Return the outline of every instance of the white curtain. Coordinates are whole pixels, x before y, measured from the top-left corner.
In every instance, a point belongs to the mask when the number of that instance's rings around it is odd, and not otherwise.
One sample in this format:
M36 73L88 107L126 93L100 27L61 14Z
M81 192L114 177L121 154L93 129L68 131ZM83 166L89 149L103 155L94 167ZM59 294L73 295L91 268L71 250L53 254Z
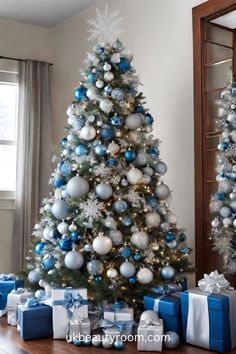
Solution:
M42 198L48 195L48 181L51 169L51 113L50 90L50 63L27 60L19 62L19 105L18 126L17 151L16 199L12 251L12 271L17 272L23 268L24 260L28 252L33 226L37 220L38 211Z

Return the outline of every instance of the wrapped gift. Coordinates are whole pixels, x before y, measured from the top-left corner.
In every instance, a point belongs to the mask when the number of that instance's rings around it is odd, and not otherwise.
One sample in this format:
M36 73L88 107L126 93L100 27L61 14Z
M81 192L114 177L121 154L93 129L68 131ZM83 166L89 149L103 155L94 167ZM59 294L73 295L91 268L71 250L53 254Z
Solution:
M181 301L183 328L183 338L185 342L215 351L220 352L226 352L236 347L236 291L229 287L229 284L226 279L223 280L224 276L218 274L218 272L214 272L209 275L205 275L203 279L199 283L200 287L181 293Z
M15 275L13 274L1 274L0 277L0 316L4 315L7 311L6 307L7 303L7 297L10 292L14 289L25 286L24 285L24 280L17 279Z
M103 319L100 324L100 326L103 330L105 336L110 337L113 339L114 339L119 336L120 338L121 336L122 340L127 340L128 336L132 335L133 333L133 325L136 323L132 320L125 321L119 320L114 322L106 319Z
M18 306L18 310L20 321L20 334L23 340L28 340L41 338L48 337L52 337L53 333L52 326L52 309L50 306L42 304L44 305L40 305L33 307L27 307L26 305L22 305Z
M91 333L91 324L89 319L87 318L74 317L74 318L69 321L69 332L67 335L67 341L69 342L73 342L73 339L76 337L81 337L81 341L85 336L89 336Z
M137 335L138 333L137 340L137 347L138 351L157 351L161 352L162 350L163 338L163 321L162 319L158 319L154 321L147 320L149 321L141 320L140 319Z
M127 336L132 334L133 327L134 323L134 313L133 308L129 307L127 303L123 301L119 301L112 304L107 304L107 305L103 313L103 317L105 321L102 322L102 327L105 328L105 334L108 335L116 333L117 334L128 337Z
M153 310L157 313L159 317L163 319L164 327L164 332L170 331L174 331L180 335L181 335L182 325L181 319L180 292L178 291L171 294L164 295L160 295L153 292L145 296L144 297L144 310Z
M69 329L69 322L72 318L77 317L84 318L88 318L88 310L87 289L85 288L71 289L73 288L68 288L64 289L52 289L51 298L43 302L52 307L53 329L53 339L65 339Z
M13 290L11 292L7 298L7 320L8 324L15 326L17 325L16 311L18 303L19 304L23 304L28 300L26 299L30 298L34 296L34 294L26 289L22 288L17 288L19 289Z

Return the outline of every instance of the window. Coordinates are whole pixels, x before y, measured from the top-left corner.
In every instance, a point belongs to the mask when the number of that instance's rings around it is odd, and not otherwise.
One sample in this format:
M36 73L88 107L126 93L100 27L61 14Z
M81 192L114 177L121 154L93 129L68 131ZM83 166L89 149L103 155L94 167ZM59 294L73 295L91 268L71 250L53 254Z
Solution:
M1 172L0 175L0 191L15 191L16 185L16 148L17 126L18 93L18 62L4 59L0 59L0 167Z

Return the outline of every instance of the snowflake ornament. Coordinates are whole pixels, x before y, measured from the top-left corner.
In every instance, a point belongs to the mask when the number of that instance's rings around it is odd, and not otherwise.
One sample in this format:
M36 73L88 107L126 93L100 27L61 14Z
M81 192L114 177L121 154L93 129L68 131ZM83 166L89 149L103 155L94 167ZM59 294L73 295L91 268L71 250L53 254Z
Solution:
M101 163L101 164L94 167L93 171L96 176L99 176L105 179L109 178L111 174L111 169L108 167L106 167L105 163Z
M119 11L115 11L111 13L109 13L108 8L108 6L106 5L104 13L101 13L99 9L96 9L96 17L88 20L88 23L91 28L87 32L91 35L88 37L88 41L93 40L101 42L106 42L111 43L117 39L124 31L123 30L120 26L123 19L122 17L118 17Z
M141 197L139 193L131 189L128 194L125 195L124 198L131 203L133 207L140 207L145 204L145 201L143 197Z
M79 206L82 211L80 214L80 218L84 221L84 225L92 228L93 222L98 220L102 217L102 213L105 209L104 204L99 202L94 193L91 193L86 201L82 202L81 202Z

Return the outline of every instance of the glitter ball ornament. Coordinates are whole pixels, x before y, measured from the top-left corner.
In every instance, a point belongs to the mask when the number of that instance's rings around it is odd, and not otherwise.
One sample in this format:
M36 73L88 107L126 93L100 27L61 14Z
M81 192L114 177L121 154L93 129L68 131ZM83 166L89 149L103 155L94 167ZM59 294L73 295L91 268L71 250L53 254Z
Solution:
M133 168L129 170L127 174L127 178L130 184L134 185L139 184L141 183L143 179L143 175L142 171L138 169L133 167Z
M170 191L168 186L164 184L160 184L162 185L157 185L156 190L155 188L155 193L158 198L162 200L163 200L167 199L170 195Z
M172 331L169 331L165 333L164 339L164 343L163 343L165 348L169 349L173 349L177 348L180 342L180 340L179 336L176 332Z
M84 178L80 176L75 176L70 179L67 184L67 190L71 198L77 200L75 199L79 199L85 196L89 191L89 185L88 181Z
M68 207L67 203L63 200L56 200L53 205L52 208L52 212L55 217L59 219L65 219L68 215Z
M113 110L113 103L108 99L102 99L99 104L100 109L105 113L108 114L112 112Z
M109 119L110 125L114 126L115 127L120 127L122 124L122 118L120 116L116 115L115 115Z
M163 162L161 161L159 162L155 165L154 166L155 172L161 175L164 175L167 171L167 165Z
M125 121L126 126L131 130L135 130L139 128L141 126L142 122L142 114L137 113L133 113L129 115L128 115Z
M104 255L108 253L109 253L112 248L112 242L110 238L106 236L100 235L96 237L93 242L93 247L94 251L100 255Z
M219 191L224 193L229 194L232 190L233 186L232 181L227 180L223 180L219 182Z
M125 278L130 278L134 276L136 272L136 269L134 265L132 264L134 263L127 262L123 262L120 266L119 270L121 275Z
M110 237L114 246L116 246L122 243L123 241L123 234L118 230L111 230L109 233L109 237Z
M147 268L141 268L137 273L136 277L137 277L139 283L142 284L146 284L144 285L151 283L153 279L153 275L152 271Z
M114 218L109 216L105 218L103 222L106 227L110 229L116 229L117 225L117 224Z
M116 213L121 214L125 212L128 208L128 205L126 201L122 200L117 200L113 205L113 209Z
M97 275L102 273L103 269L103 264L98 260L95 259L90 261L87 264L87 269L90 274Z
M155 212L149 212L148 214L147 212L145 219L146 219L146 223L147 227L151 229L152 228L158 227L159 226L161 222L161 218L159 214Z
M117 101L122 101L124 98L124 92L123 90L119 88L116 88L112 90L111 95L112 98Z
M96 193L99 199L103 200L107 200L112 196L113 192L113 190L110 184L103 182L96 186Z
M84 262L84 258L82 254L79 252L75 250L71 250L73 251L68 252L65 257L64 261L67 268L72 270L76 270L81 268Z
M152 310L147 310L143 312L142 313L140 317L140 320L144 321L148 321L153 322L158 320L159 318L156 312Z
M149 238L147 233L143 231L139 231L132 234L131 239L131 243L135 246L140 249L146 249L148 245L149 241Z

